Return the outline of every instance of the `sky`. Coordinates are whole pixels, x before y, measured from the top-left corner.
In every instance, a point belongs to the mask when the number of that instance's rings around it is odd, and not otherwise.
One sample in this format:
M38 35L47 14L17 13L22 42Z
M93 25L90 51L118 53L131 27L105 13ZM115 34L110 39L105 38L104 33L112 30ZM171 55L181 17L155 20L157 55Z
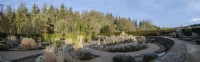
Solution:
M46 1L47 6L50 6L51 4L57 7L61 7L59 6L63 3L67 8L71 7L74 9L72 10L83 12L81 11L86 11L95 10L100 11L106 13L111 13L116 17L120 16L121 17L125 17L130 18L133 20L145 20L147 19L152 21L152 23L158 26L163 27L173 27L184 26L192 24L200 23L200 0L0 0L0 4L3 4L5 8L7 4L8 5L12 5L11 6L16 9L21 2L25 2L27 7L30 9L31 9L34 3L38 5L41 8Z

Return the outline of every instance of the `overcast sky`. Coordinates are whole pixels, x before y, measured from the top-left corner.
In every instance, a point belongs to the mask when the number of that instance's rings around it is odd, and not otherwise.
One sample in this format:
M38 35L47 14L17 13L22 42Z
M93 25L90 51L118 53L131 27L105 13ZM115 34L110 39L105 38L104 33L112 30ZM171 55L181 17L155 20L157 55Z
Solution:
M41 8L44 3L46 2L46 3L49 7L51 4L59 8L62 2L67 8L71 7L74 9L72 10L83 12L81 11L91 10L95 10L100 11L106 13L111 13L115 16L118 16L130 18L136 20L150 19L152 22L154 24L158 26L165 27L174 27L183 25L183 26L196 23L200 23L200 0L0 0L0 4L3 4L5 8L7 6L5 5L10 5L14 8L17 8L18 6L21 2L25 2L28 8L31 9L33 4L35 3L36 4Z

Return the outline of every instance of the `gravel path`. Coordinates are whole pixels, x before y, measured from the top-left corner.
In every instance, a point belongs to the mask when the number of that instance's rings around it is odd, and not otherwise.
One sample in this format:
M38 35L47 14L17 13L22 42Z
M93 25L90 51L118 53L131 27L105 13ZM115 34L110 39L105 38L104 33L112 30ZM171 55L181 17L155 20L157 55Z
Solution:
M43 51L41 50L34 50L32 51L0 51L0 57L4 60L10 60L8 61L13 60L17 60L28 57L34 55L43 53Z
M158 46L154 44L149 43L148 46L148 48L147 49L139 50L141 51L129 52L121 53L117 52L119 53L114 53L103 51L93 49L89 48L88 48L91 53L93 54L100 55L100 57L90 60L86 61L82 61L85 62L112 62L112 57L118 54L125 54L133 56L139 56L137 55L148 53L153 52L157 50L159 50L159 46Z
M189 42L185 41L187 48L188 53L187 58L188 58L188 62L200 62L200 58L199 60L200 56L200 45L199 45L195 42Z
M41 50L35 50L31 51L0 51L0 57L5 60L19 60L19 59L34 55L43 53L43 51ZM100 57L90 60L86 61L80 61L83 62L112 62L112 57L117 54L122 54L122 53L117 53L117 52L115 53L103 51L93 49L89 48L88 47L88 46L92 44L86 44L84 45L86 49L87 48L88 48L91 53L93 54L100 55ZM133 56L138 56L138 55L147 53L157 51L155 50L159 50L159 46L158 46L154 44L149 43L148 45L147 43L148 47L149 48L138 51L132 52L127 52L123 53L124 54L130 55ZM80 62L79 60L78 62Z

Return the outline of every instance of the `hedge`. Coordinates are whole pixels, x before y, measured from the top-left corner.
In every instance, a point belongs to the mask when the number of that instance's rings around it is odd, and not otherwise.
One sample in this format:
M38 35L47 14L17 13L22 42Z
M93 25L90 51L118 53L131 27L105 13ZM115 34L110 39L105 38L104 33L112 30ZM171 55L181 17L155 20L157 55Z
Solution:
M170 33L176 31L172 29L167 29L169 30L159 30L145 31L139 31L127 32L125 33L135 36L158 36ZM122 32L116 32L115 35L118 35Z
M191 36L192 34L192 29L188 28L189 29L182 29L183 34L187 36Z
M192 32L194 32L200 34L200 28L192 28Z
M14 35L19 38L19 37L23 36L21 37L28 37L36 39L34 38L40 38L44 41L51 41L52 38L56 38L61 39L62 35L62 34L55 33L53 34L18 34L4 33L0 32L0 38L5 38L10 35ZM92 38L98 34L71 34L67 33L69 34L65 34L64 38L72 38L72 40L78 39L76 38L78 37L76 36L81 35L85 37L88 36Z

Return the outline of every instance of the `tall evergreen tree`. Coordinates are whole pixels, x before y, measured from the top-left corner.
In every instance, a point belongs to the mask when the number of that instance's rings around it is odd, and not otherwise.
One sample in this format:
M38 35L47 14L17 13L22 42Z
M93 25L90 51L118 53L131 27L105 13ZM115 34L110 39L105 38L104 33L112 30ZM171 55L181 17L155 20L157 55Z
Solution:
M15 13L14 13L12 8L9 4L6 8L6 10L5 17L6 17L4 21L7 23L3 23L7 26L4 26L4 29L9 33L16 33L16 29L15 20Z
M32 10L31 14L32 12L32 14L36 14L40 13L40 11L37 5L34 3Z
M2 13L5 20L1 21L1 31L12 33L23 33L32 34L36 33L40 34L44 32L45 33L67 33L65 32L72 33L86 33L90 34L93 33L97 34L101 32L100 31L104 32L109 30L111 32L110 33L122 31L127 31L146 30L157 30L158 28L157 26L153 25L150 21L146 20L140 21L138 26L137 21L138 20L131 20L130 18L120 17L114 17L111 13L105 14L104 13L93 10L89 11L85 11L81 13L80 13L77 11L73 11L72 8L67 8L63 5L65 4L61 4L60 9L57 8L59 7L55 7L52 5L51 4L48 10L45 2L42 8L40 12L40 10L36 4L34 4L30 12L28 10L24 3L21 3L18 8L16 12L12 11L12 10L11 6L7 6L6 12L4 17L4 13ZM105 31L103 30L106 29Z
M28 9L24 3L21 3L18 8L16 14L16 23L17 33L29 33L25 30L29 30L31 29L27 29L28 24L29 20L29 16ZM26 26L26 24L27 24L27 25Z
M42 14L45 14L46 16L47 10L47 6L45 2L42 8Z
M68 28L67 26L68 32L69 33L74 33L72 32L76 29L73 27L75 27L74 14L71 7L70 9L69 7L69 10L67 12L65 20L66 20Z
M49 26L48 31L52 33L53 33L54 29L54 26L56 22L56 16L55 18L56 13L55 12L55 7L54 9L53 5L51 5L47 13L48 13L47 16L48 14Z
M41 34L43 29L43 25L45 24L45 21L44 21L40 18L44 15L40 14L40 11L37 5L35 4L34 4L31 11L32 11L31 14L31 21L30 26L31 24L30 28L33 29L30 33L31 34Z
M74 25L75 29L76 32L74 33L81 33L81 23L80 14L77 10L74 14L75 27Z
M59 19L64 19L66 15L66 10L64 4L61 4L60 10Z
M144 20L139 22L141 23L139 24L140 26L139 25L139 30L144 31L153 30L157 30L159 28L157 27L156 26L152 24L150 20Z

